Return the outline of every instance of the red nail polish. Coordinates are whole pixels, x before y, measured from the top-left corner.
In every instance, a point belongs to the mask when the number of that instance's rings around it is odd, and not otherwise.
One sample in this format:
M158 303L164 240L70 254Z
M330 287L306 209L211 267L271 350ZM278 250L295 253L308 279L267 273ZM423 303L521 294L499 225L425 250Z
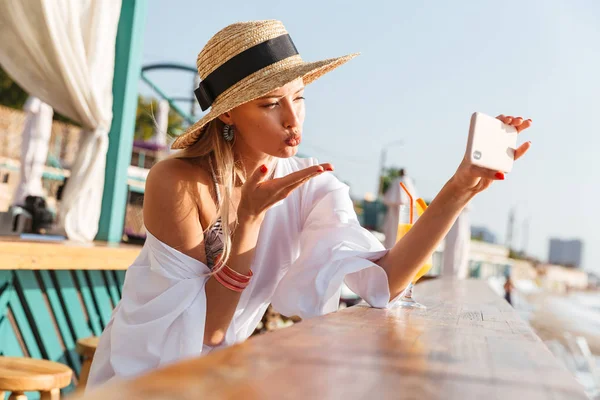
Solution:
M505 177L504 173L500 172L498 172L495 174L495 178L499 180L504 180L505 178Z
M265 173L267 173L268 169L266 166L267 165L263 165L260 167L260 171L264 174Z
M329 171L333 171L333 168L329 167L327 167L326 170Z

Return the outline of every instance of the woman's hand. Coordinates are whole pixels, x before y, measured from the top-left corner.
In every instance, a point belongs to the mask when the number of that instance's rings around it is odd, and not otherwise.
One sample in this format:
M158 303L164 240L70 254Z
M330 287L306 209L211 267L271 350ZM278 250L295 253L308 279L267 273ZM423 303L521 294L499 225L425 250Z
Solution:
M504 180L505 177L503 171L495 171L477 166L472 165L467 154L466 154L451 180L454 187L460 190L465 191L472 195L479 193L489 187L493 181L500 180ZM519 133L531 126L533 120L529 119L524 120L522 117L516 117L500 115L496 118L506 124L514 126ZM523 156L528 151L532 143L528 141L520 146L515 150L514 159L516 160Z
M440 241L445 237L460 213L473 196L487 188L493 181L504 179L504 173L475 166L471 164L466 154L455 174L434 199L426 211L403 238L398 241L395 245L378 263L383 268L387 275L390 292L392 298L401 293L412 280L422 265L428 261ZM505 123L513 126L520 132L531 126L531 120L527 120L499 115L498 119ZM531 144L527 142L516 149L514 158L518 159L529 149Z
M264 180L268 175L268 168L264 165L258 168L247 180L242 187L241 192L241 198L237 209L238 217L238 221L244 222L249 221L253 222L256 221L261 222L266 212L271 206L287 197L294 190L309 180L321 174L326 171L333 171L333 165L326 163L309 167L295 172L283 177L266 181Z

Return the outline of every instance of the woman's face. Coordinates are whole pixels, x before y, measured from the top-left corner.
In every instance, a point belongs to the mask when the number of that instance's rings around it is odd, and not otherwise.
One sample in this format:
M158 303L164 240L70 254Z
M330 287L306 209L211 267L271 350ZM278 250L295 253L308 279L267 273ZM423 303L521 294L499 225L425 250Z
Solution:
M224 123L234 126L235 136L235 149L239 154L250 157L263 157L267 155L282 158L290 157L295 155L301 140L303 123L305 116L305 107L303 95L304 87L302 79L297 79L271 92L267 95L240 106L224 114L220 118Z

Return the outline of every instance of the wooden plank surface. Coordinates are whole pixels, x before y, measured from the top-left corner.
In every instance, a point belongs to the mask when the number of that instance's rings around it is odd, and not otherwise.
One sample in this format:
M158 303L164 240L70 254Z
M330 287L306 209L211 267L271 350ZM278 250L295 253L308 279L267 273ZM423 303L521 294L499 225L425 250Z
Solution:
M357 306L329 315L304 321L289 328L252 338L244 343L197 358L181 362L138 378L89 392L85 399L195 399L199 398L222 399L399 399L564 399L586 399L583 389L511 307L482 281L450 281L434 280L418 285L414 291L417 299L428 306L428 310L379 309Z
M106 271L102 271L103 276L106 282L107 288L110 294L113 309L119 303L121 296L115 277L114 272L116 271L110 271L104 270Z
M122 270L115 270L114 273L116 277L119 289L122 295L122 289L124 285L125 281L126 271Z
M95 270L90 271L84 271L87 275L90 285L91 293L93 296L103 328L107 325L111 317L113 306L109 291L101 271Z
M73 331L75 340L91 336L92 331L88 322L88 318L87 313L83 299L78 290L72 276L71 271L52 271L55 276L60 297L65 310L66 316Z
M74 269L97 270L124 270L128 268L139 254L142 246L119 244L115 245L99 242L89 243L67 242L49 242L27 241L12 237L0 237L0 252L2 256L0 264L0 270L17 270L21 269L30 270L69 270Z
M101 321L100 316L92 295L88 281L83 271L79 270L75 270L74 272L77 282L83 303L84 303L87 314L88 322L95 336L101 335L103 328L101 325Z
M43 283L47 298L52 310L52 316L59 331L62 342L64 353L68 360L68 365L78 373L81 367L80 361L75 349L76 344L58 294L50 275L50 271L39 271L40 276ZM46 331L42 331L42 335L46 335L51 334L51 331Z
M118 271L77 270L73 271L65 270L52 271L44 270L0 270L0 356L12 356L50 359L68 365L78 376L81 369L80 357L76 351L76 343L78 339L89 338L94 334L99 335L110 317L114 306L120 297L113 274ZM110 284L105 278L104 272L111 273ZM74 384L63 390L63 394L73 390ZM31 398L39 398L39 393L33 393ZM0 393L0 400L4 397Z
M23 296L23 289L19 287L19 291L16 286L10 286L11 298L9 301L9 309L12 313L15 323L15 329L19 332L26 350L29 357L38 358L42 358L42 353L38 344L35 327L28 318L24 306L26 300ZM19 286L16 277L12 280L14 285Z
M46 359L63 363L67 363L62 344L59 338L59 331L52 314L50 305L45 296L45 292L41 290L37 279L33 271L22 270L16 272L16 278L19 285L17 288L19 296L22 300L24 309L29 320L31 329L37 334L42 355Z

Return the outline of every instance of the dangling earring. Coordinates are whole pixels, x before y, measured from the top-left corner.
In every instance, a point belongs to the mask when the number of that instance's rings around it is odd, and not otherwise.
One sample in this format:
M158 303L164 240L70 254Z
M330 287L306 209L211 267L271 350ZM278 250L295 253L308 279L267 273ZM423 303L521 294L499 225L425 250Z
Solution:
M233 141L234 137L234 126L232 125L227 125L227 123L224 127L222 132L224 140L228 142L229 142Z

